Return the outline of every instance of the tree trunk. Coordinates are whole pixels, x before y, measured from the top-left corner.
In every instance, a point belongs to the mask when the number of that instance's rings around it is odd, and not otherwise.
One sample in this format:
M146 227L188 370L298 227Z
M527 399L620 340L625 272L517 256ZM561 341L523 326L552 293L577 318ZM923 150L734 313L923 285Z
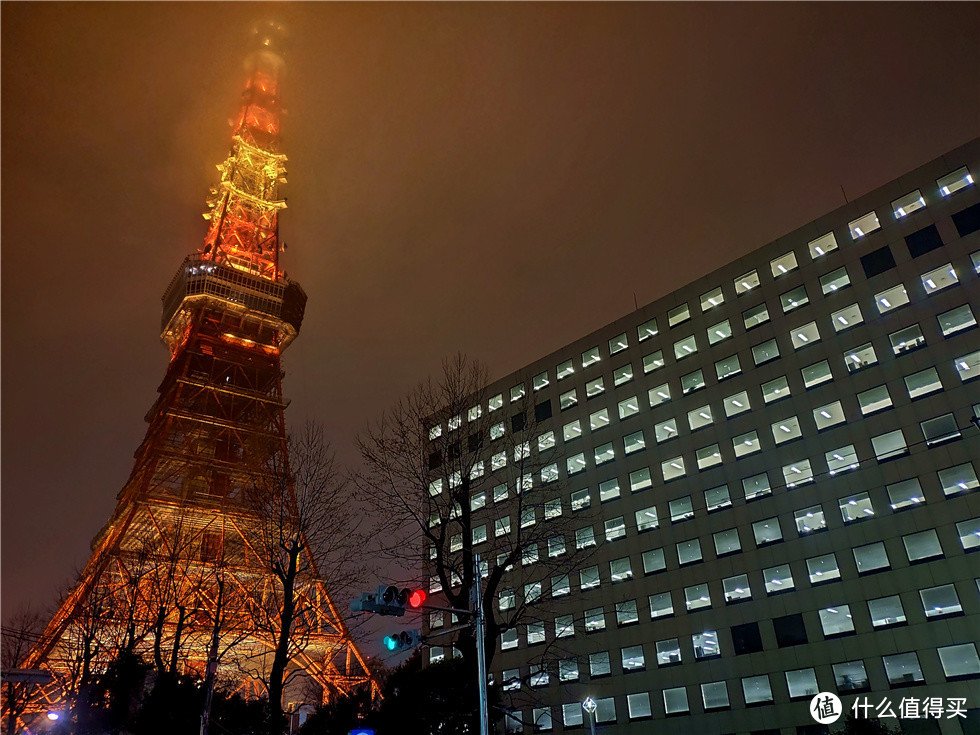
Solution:
M269 735L281 735L283 712L282 707L283 688L286 668L289 658L289 649L293 617L295 613L294 591L298 569L298 559L302 546L294 540L288 551L288 567L280 577L283 587L282 607L278 637L273 663L270 671L268 688L270 715Z

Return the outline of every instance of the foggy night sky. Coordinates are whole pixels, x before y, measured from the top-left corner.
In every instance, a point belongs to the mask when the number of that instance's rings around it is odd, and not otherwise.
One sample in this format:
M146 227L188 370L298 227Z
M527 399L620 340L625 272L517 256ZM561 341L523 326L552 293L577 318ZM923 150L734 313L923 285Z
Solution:
M310 295L302 334L284 356L290 424L322 420L343 462L354 463L353 434L458 349L485 361L498 378L632 311L634 291L641 306L843 204L841 185L852 199L980 134L980 4L769 4L222 4L200 3L62 4L2 3L2 608L4 619L27 602L46 608L88 558L89 543L109 517L128 474L169 356L159 340L161 295L185 255L199 248L205 233L204 199L228 147L243 84L244 41L254 20L277 17L289 28L282 148L291 160L280 237L290 246L281 262Z

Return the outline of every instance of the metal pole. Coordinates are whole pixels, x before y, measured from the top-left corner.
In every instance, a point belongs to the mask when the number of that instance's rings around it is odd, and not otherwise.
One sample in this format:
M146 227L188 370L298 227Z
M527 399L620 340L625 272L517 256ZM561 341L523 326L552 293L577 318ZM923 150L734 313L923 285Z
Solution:
M471 592L471 603L474 615L478 670L478 678L480 735L488 735L487 677L484 638L484 618L482 602L482 594L481 571L480 567L481 555L477 552L474 556L474 582Z

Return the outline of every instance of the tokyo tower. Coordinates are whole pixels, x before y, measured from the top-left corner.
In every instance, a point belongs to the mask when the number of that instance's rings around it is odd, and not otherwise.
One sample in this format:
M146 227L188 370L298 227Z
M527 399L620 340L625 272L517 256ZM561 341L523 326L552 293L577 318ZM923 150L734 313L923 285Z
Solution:
M318 684L324 698L375 682L328 593L296 519L295 481L290 472L282 387L281 353L300 332L307 296L280 268L279 214L287 205L278 192L285 179L286 158L280 151L280 73L283 67L277 26L257 29L247 61L247 79L228 157L218 167L220 178L207 199L208 230L200 250L186 257L163 295L162 338L172 357L147 419L149 425L111 518L92 542L92 555L33 650L27 667L48 669L54 677L38 707L50 707L115 652L128 649L172 671L218 677L254 692L270 666L283 665ZM281 535L303 548L294 581L291 625L276 627L284 586L262 543L269 497L262 507L253 502L257 487L272 488ZM288 662L273 660L288 636Z

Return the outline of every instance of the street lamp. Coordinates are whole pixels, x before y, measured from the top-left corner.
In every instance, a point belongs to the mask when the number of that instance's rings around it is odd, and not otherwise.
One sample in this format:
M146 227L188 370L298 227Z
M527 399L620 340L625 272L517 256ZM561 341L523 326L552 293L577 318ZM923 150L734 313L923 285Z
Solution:
M597 702L590 696L583 701L582 706L589 716L589 720L591 735L595 735L595 712L597 708Z

